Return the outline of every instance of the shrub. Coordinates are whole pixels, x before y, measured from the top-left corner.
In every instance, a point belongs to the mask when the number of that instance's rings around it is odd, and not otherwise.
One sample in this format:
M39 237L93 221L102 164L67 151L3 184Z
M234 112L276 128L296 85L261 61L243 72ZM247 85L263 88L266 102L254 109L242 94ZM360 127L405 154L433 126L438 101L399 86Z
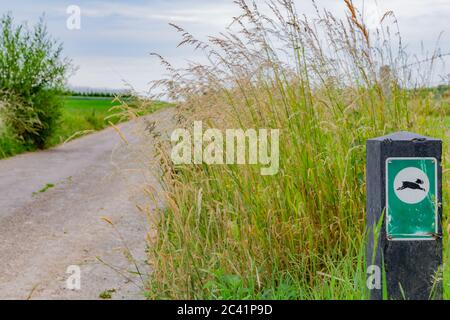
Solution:
M43 18L31 30L25 25L15 25L11 14L7 14L0 19L0 100L4 102L0 110L5 124L27 145L39 148L45 147L46 142L54 131L60 116L60 109L63 103L58 96L65 83L66 75L71 69L71 60L62 57L62 44L55 40L49 35Z

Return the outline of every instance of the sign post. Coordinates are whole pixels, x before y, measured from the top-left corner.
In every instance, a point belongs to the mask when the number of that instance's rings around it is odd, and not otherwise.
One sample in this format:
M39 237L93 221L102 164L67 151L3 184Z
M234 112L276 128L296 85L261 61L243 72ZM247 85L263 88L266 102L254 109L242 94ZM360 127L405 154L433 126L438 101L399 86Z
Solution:
M366 170L368 242L366 256L368 270L380 270L379 286L371 286L369 281L376 281L373 274L368 274L368 286L372 299L408 299L421 300L442 298L442 288L440 270L442 263L442 170L441 163L443 141L406 132L399 132L394 134L367 140L367 163Z

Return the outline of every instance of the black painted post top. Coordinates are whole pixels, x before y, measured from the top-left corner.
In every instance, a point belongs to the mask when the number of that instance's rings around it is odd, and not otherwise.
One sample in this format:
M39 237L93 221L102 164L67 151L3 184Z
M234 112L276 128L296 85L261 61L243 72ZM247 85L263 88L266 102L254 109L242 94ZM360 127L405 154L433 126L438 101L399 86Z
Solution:
M374 266L385 271L386 281L382 285L386 288L389 299L425 299L442 297L442 287L439 281L434 281L442 262L442 166L442 140L408 132L398 132L391 134L367 140L366 186L367 196L367 226L369 235L366 256L367 268ZM367 284L372 298L382 299L382 287ZM381 220L381 229L377 238L374 238L374 228Z
M368 140L369 141L377 141L392 140L407 141L411 141L415 140L420 141L426 140L433 141L441 141L440 139L429 137L422 135L406 131L400 131L398 132L397 132L382 136L373 138Z

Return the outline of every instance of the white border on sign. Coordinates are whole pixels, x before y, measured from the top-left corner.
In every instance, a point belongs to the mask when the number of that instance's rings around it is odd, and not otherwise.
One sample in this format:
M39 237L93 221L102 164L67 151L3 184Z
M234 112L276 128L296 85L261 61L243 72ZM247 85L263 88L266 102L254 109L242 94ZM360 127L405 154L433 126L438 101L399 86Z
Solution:
M386 159L385 170L385 186L386 202L385 207L386 215L385 219L386 231L386 236L390 235L389 234L389 223L388 225L389 208L388 203L389 203L388 167L389 161L396 160L434 160L435 168L435 193L436 191L435 200L435 232L437 235L439 231L438 206L438 200L439 196L438 183L438 160L433 157L391 157ZM392 238L390 240L388 236L388 241L434 241L435 239L431 237L427 234L416 234L413 236L422 236L428 238Z

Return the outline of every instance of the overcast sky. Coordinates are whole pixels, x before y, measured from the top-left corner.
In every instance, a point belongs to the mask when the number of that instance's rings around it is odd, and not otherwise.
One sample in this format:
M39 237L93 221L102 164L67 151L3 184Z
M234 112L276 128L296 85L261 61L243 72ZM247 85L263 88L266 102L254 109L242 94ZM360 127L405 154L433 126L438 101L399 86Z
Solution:
M186 60L194 60L198 54L187 49L175 49L180 37L167 23L173 22L182 26L200 38L222 31L239 12L232 0L129 0L125 1L111 0L68 0L0 0L0 12L12 12L17 21L29 21L33 24L44 11L51 34L64 42L65 54L73 59L79 70L69 81L70 85L79 86L122 88L125 80L140 91L144 91L151 80L159 78L163 71L156 60L149 56L149 52L158 52L180 67ZM439 45L443 53L450 52L450 0L366 0L364 4L368 15L369 24L387 10L393 10L398 18L404 42L413 54L421 53L421 41L426 49L432 50L440 33L444 32ZM66 11L69 5L78 5L81 9L81 30L70 30L65 26L68 15ZM318 4L329 9L338 15L342 15L344 9L343 0L317 0ZM310 0L296 0L298 10L307 14L312 14ZM449 74L450 57L446 57L447 65L437 71L443 75ZM354 0L355 4L361 5L362 1Z

